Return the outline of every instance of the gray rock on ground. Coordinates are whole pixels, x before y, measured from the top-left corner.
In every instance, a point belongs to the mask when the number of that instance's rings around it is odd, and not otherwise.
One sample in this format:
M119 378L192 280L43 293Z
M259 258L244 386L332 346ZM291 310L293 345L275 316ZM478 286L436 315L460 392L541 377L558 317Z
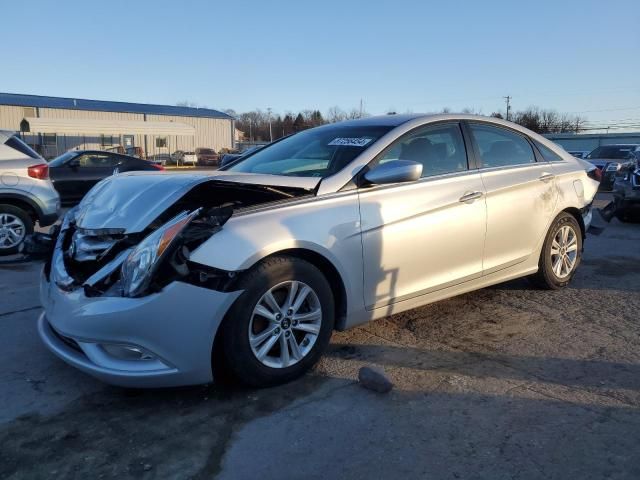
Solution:
M361 386L379 393L388 393L393 388L393 384L382 369L378 367L372 367L366 366L359 369L358 379Z

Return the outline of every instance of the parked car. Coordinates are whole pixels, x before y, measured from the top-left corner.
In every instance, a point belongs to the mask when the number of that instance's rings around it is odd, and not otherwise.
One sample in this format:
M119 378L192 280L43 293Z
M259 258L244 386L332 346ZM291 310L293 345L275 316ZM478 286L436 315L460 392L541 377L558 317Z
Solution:
M568 153L569 153L575 157L577 158L584 159L589 153L589 151L584 151L580 150L580 151L573 150L569 150Z
M254 152L259 150L265 146L257 146L251 147L247 149L240 153L228 153L223 156L220 161L220 167L228 165L232 162L240 158L243 158Z
M45 160L12 132L0 131L0 256L10 255L18 252L27 235L32 233L36 222L43 227L53 224L58 218L60 206L60 199L49 178L49 169Z
M219 161L219 155L213 149L207 148L197 148L195 151L198 166L214 166L218 165Z
M165 166L177 163L173 161L173 155L166 153L158 153L148 157L146 160L156 165Z
M59 193L63 205L70 206L77 204L91 188L101 180L116 173L135 171L154 171L163 170L162 166L138 158L106 151L92 150L73 150L65 153L49 162L49 174L55 188Z
M616 207L615 214L618 219L623 222L640 220L640 169L637 165L625 168L621 175L617 176L614 183L613 190L614 201Z
M127 155L143 159L145 158L144 150L140 147L132 146L134 147L128 147L126 148L124 153Z
M177 163L177 165L186 165L190 164L192 166L196 166L197 164L197 156L195 152L193 151L183 151L185 152L180 152L179 159Z
M624 168L628 168L636 164L640 158L640 145L636 144L617 144L613 145L607 145L598 147L592 151L586 156L586 160L593 164L600 170L602 178L600 189L610 191L613 187L616 175Z
M332 332L514 278L529 276L536 285L555 290L569 284L579 264L598 182L590 177L596 168L572 156L548 140L520 126L499 119L469 115L390 115L331 124L307 130L270 145L219 172L161 175L138 172L118 175L101 182L64 219L49 266L44 269L41 288L44 311L39 320L39 334L48 348L65 361L105 381L132 387L173 386L211 382L215 368L225 368L244 383L257 386L277 385L300 376L316 362L328 344Z

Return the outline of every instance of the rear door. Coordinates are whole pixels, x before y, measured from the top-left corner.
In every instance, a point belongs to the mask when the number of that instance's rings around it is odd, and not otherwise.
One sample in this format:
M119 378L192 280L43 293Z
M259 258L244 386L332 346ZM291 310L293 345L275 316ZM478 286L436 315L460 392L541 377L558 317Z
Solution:
M483 274L486 275L522 262L534 253L536 247L545 233L554 210L558 195L551 165L536 154L530 140L520 133L510 129L483 123L468 123L469 129L480 169L481 178L486 192L487 228L483 259Z

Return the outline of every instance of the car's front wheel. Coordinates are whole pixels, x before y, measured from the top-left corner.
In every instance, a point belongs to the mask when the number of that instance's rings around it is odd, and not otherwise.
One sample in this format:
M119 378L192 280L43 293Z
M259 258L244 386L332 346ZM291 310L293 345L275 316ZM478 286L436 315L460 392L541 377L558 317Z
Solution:
M26 236L33 233L34 225L32 220L28 214L23 210L12 205L0 204L0 257L17 253Z
M276 385L290 381L303 374L316 363L329 342L334 326L334 299L330 285L320 270L310 263L299 258L287 256L276 256L263 261L239 279L237 287L244 290L229 311L221 327L222 341L217 343L223 350L225 367L230 370L234 377L246 384L261 387Z
M580 226L575 218L567 212L562 212L553 222L548 232L540 255L538 272L531 277L532 282L539 287L550 289L558 289L567 285L573 276L580 262L582 253L582 235Z

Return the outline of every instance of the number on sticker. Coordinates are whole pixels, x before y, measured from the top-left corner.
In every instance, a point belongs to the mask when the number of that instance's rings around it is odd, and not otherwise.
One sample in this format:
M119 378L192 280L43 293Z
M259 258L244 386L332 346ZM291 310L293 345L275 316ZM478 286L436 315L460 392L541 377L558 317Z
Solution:
M369 138L336 138L327 145L332 146L350 146L363 147L367 145L373 139Z

